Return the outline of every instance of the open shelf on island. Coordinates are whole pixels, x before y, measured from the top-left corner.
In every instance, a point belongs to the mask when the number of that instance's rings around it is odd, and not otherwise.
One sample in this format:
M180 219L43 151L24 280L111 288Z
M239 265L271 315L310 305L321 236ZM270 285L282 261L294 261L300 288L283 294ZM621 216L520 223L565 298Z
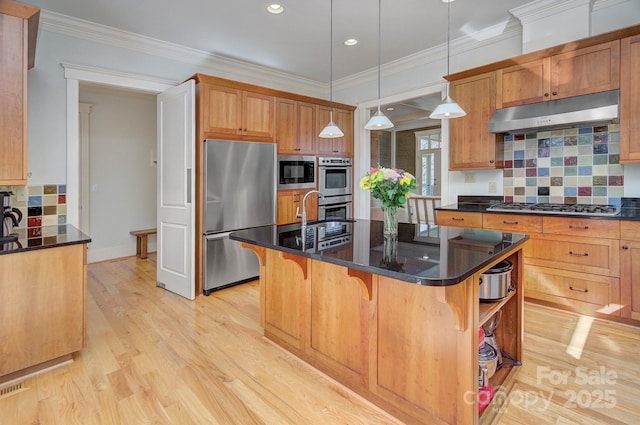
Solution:
M479 302L479 323L481 327L486 322L516 294L516 290L511 290L506 297L498 301L492 302Z

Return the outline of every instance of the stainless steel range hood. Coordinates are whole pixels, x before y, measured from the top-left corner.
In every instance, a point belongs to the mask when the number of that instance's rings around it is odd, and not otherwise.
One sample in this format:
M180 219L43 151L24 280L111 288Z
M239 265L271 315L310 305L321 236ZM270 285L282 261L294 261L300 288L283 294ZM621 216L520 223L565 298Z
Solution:
M520 130L543 129L574 126L587 123L600 124L616 122L619 116L619 90L610 91L556 100L548 101L496 110L489 122L487 130L491 133L507 133Z

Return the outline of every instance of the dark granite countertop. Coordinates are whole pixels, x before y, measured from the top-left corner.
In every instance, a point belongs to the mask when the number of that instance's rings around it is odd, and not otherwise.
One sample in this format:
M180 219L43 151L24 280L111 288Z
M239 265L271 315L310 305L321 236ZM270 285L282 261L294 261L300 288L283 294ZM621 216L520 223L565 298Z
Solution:
M478 197L474 199L458 199L457 203L436 207L436 210L449 211L474 212L493 214L514 214L537 215L560 217L572 217L611 220L640 220L640 198L622 198L622 205L620 209L620 214L613 216L591 216L583 214L546 214L543 212L525 212L511 211L507 212L501 211L487 211L487 209L492 203L501 202L489 197Z
M21 238L16 242L0 244L0 255L29 251L39 249L44 249L76 244L91 242L91 238L73 226L68 225L42 226L40 234L43 236L36 238Z
M441 226L421 226L418 234L416 225L399 223L398 252L398 263L394 265L386 265L381 262L383 255L383 229L381 221L357 220L351 222L351 239L346 241L337 236L335 245L325 249L320 249L312 242L307 243L307 249L303 250L301 245L301 225L266 226L233 232L229 235L231 239L267 248L290 253L400 280L427 286L443 286L454 285L463 281L476 272L492 264L503 252L523 244L529 237L524 235L476 229L469 229Z

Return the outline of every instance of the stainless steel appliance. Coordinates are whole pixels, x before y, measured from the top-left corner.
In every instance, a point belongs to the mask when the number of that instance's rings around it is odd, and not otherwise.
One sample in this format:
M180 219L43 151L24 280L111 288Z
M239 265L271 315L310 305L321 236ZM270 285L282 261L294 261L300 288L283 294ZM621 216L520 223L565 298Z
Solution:
M331 221L311 224L305 227L305 238L302 237L302 228L297 224L282 226L278 226L278 245L285 247L300 250L307 252L319 252L331 248L347 244L352 242L353 222L349 221Z
M232 231L261 226L276 225L276 145L267 143L227 141L221 140L205 140L204 147L205 164L204 171L204 274L203 291L206 296L212 291L254 279L259 275L259 263L255 254L250 250L241 248L238 242L230 240L227 235Z
M318 162L318 189L326 197L342 195L352 195L352 158L319 157Z
M2 225L0 231L0 244L10 243L18 240L18 235L13 232L13 228L19 226L19 224L22 219L22 213L19 209L12 207L11 200L11 195L14 194L10 191L1 191L0 195L2 198Z
M479 276L479 298L481 302L493 302L507 297L513 289L511 285L511 273L513 266L509 260L503 260Z
M494 112L488 124L488 131L492 133L500 133L514 131L520 131L532 129L544 129L589 123L594 124L603 124L617 121L619 116L619 89L598 93L511 107L499 109Z
M340 219L344 220L352 218L352 195L338 195L340 196L335 196L319 198L318 203L318 220L333 220Z
M543 203L496 203L485 209L488 211L511 212L546 214L571 215L602 216L617 216L620 212L620 208L614 205L571 204Z
M297 189L316 189L316 160L314 156L286 156L282 155L278 157L278 190Z

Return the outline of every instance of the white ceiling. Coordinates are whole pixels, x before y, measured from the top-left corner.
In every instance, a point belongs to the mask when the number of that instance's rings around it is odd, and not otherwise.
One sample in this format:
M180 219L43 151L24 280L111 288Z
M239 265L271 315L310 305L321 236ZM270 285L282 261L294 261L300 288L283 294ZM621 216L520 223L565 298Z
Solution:
M265 66L323 83L329 82L330 0L281 0L286 12L279 15L267 14L266 8L270 0L183 0L178 2L165 0L22 0L47 10L160 40ZM382 62L387 63L445 43L447 24L447 5L440 0L382 0ZM378 2L374 0L333 0L333 77L335 81L376 67L378 59ZM513 17L508 11L532 0L457 0L451 4L451 39L472 34L493 25L505 25ZM360 41L355 47L348 47L343 44L344 40L352 37Z

